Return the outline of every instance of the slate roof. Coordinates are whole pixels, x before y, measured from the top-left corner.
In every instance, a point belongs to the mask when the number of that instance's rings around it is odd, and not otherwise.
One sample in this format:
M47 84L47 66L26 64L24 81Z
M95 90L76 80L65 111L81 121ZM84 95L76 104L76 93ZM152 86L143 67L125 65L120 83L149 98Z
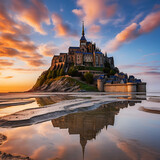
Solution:
M69 47L69 49L80 49L80 47Z
M112 84L113 81L111 80L107 80L106 83Z
M82 53L84 52L78 51L74 52L77 53Z
M86 40L85 36L82 36L80 40Z
M91 53L82 53L85 54L93 54Z
M101 52L94 52L97 54L104 54Z

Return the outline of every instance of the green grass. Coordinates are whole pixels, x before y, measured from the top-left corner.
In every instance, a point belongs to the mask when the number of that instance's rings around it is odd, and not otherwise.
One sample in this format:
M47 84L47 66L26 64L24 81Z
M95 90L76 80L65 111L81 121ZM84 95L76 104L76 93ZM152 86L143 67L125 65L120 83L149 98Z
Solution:
M47 79L44 75L40 77L34 87L34 89L38 88L39 87L43 84L45 84L50 85L53 81L57 81L63 78L68 80L70 85L72 86L77 85L79 85L81 90L90 91L98 91L97 88L88 84L86 84L77 80L72 78L72 77L59 76L53 79L54 78Z
M70 83L73 84L79 85L81 90L92 91L98 91L96 87L83 83L77 80L70 77L66 77L67 79L67 81L68 79Z

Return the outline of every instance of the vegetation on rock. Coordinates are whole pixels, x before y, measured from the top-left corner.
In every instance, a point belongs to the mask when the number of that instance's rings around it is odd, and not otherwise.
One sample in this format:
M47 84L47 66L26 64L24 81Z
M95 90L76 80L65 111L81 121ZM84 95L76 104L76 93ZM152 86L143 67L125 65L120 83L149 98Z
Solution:
M84 75L84 77L87 83L92 84L93 82L93 74L89 72L86 72Z

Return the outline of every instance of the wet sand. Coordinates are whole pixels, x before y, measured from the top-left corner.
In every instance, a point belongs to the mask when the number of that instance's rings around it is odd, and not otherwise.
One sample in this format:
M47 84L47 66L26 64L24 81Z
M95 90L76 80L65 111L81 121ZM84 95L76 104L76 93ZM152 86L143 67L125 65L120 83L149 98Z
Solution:
M71 146L72 142L77 147L76 141L72 140L72 138L67 138L66 131L61 129L67 129L69 135L80 135L80 143L82 147L82 151L87 147L86 153L82 153L89 159L96 160L93 156L93 148L101 147L100 151L96 148L95 156L98 151L101 153L97 153L101 158L98 159L105 160L106 154L112 159L122 159L124 160L133 159L137 160L141 158L157 160L160 155L155 149L156 147L160 150L160 143L156 139L160 129L150 126L147 122L151 116L150 124L153 121L153 125L158 124L159 105L160 103L156 101L159 97L153 102L152 96L140 95L133 94L133 95L118 94L94 93L63 93L50 94L40 93L36 93L32 95L28 94L23 97L23 95L21 95L2 98L0 95L0 103L7 103L7 100L11 105L11 101L16 101L20 108L25 105L24 109L20 110L17 112L9 112L12 113L0 117L0 131L2 135L0 133L0 141L1 145L0 154L0 159L21 159L28 160L31 158L37 160L54 159L58 158L60 159L73 160L73 158L79 160L81 159L80 154L78 157L73 150L78 148ZM143 130L148 130L148 137L150 133L151 135L150 128L155 130L154 135L145 139L143 143L141 142L147 134L141 134ZM34 104L27 109L27 104L20 104L23 100L28 101L29 98L34 98ZM115 154L108 148L113 148L110 144L112 139L112 143L116 143L117 148L114 147ZM50 120L54 128L61 128L58 130L50 127ZM99 137L107 137L103 139L99 142ZM25 148L28 143L27 149L32 148L30 152ZM15 148L19 146L23 147L19 150ZM122 135L119 138L119 128ZM112 128L115 128L117 133L115 135L115 129L113 132ZM64 148L68 153L63 153ZM145 125L142 127L141 126L142 121ZM67 139L71 139L65 145ZM121 122L118 127L116 123ZM93 146L90 143L94 140ZM50 146L48 149L43 146ZM147 117L143 121L142 117ZM55 145L50 145L53 141ZM60 142L62 146L57 146ZM14 103L11 107L15 108ZM127 128L123 127L126 123ZM122 120L119 119L119 113ZM153 120L156 115L157 119ZM105 139L108 141L104 144ZM143 107L141 107L141 103L143 103ZM127 136L131 136L129 140ZM153 147L157 142L157 146ZM94 144L97 140L97 145ZM36 151L36 146L39 147ZM142 128L144 129L140 132L139 132ZM114 156L116 153L118 157ZM123 114L126 112L125 117ZM136 137L132 136L136 134ZM148 140L152 140L149 143ZM147 145L152 145L148 147Z
M151 108L140 107L139 110L146 112L152 113L155 114L160 114L160 110L155 109Z

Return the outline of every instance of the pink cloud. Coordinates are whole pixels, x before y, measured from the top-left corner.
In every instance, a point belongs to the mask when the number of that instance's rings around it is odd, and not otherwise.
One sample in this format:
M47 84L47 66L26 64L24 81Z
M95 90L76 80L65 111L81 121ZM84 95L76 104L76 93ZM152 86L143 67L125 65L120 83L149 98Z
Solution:
M56 31L56 36L61 37L69 36L74 37L78 36L77 35L77 33L71 29L69 25L68 24L64 22L61 16L55 13L53 13L52 16L52 20L55 27L54 28L55 33Z
M144 20L139 23L140 24L140 28L139 33L141 34L149 32L151 32L151 31L159 26L160 26L160 10L159 12L155 12L148 15Z
M143 72L135 73L135 75L139 75L148 76L160 76L160 72L152 71L150 72Z
M91 25L92 24L96 21L100 21L102 19L107 19L111 17L115 14L117 8L117 4L107 4L106 0L77 0L77 5L82 8L80 9L76 9L72 10L72 12L81 17L83 14L83 19L87 25Z
M47 43L45 44L41 44L39 47L39 51L42 55L46 56L53 57L54 54L58 54L60 51L59 50L59 46L58 48L55 44L51 43Z
M88 30L89 32L96 33L100 31L101 27L98 25L92 25Z
M83 11L80 9L73 9L72 12L76 15L80 17L84 16L83 15Z
M146 65L137 65L133 64L135 65L130 64L128 65L121 65L117 67L120 69L124 69L128 70L129 69L133 69L144 72L158 72L159 69L160 71L160 66Z
M96 40L96 39L100 39L101 37L99 34L99 33L101 29L100 25L94 25L94 24L88 28L87 31L87 36L88 38Z
M118 49L123 43L131 40L137 37L139 35L136 33L136 29L138 25L136 23L132 23L131 25L127 27L122 31L118 34L117 35L113 40L109 41L109 43L107 45L107 50L110 52L112 52Z
M11 3L11 8L17 15L18 20L19 20L29 25L34 28L35 31L40 33L42 34L46 34L46 33L42 27L42 23L44 23L48 25L50 24L49 12L47 8L42 2L41 0L32 0L22 1L12 0Z
M133 23L127 27L122 31L116 35L116 37L107 43L105 50L110 51L108 52L113 52L115 51L121 46L125 43L130 41L134 39L143 34L150 32L159 26L160 26L160 11L158 12L151 13L145 17L145 19L138 24L137 23Z

